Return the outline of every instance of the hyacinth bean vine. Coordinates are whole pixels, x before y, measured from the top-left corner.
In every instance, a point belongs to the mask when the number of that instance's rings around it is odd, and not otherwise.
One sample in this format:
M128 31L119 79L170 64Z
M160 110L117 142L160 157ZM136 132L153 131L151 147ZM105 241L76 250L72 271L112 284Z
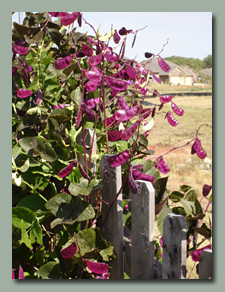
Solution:
M211 227L206 223L201 221L205 215L194 191L188 186L182 186L180 192L169 193L166 188L167 178L160 175L170 173L170 168L166 161L166 152L154 158L154 151L150 150L148 137L151 133L155 114L168 118L168 126L179 127L176 115L183 116L184 112L175 102L175 95L162 95L156 90L149 90L150 75L158 82L162 82L145 65L158 58L159 65L166 73L171 69L159 54L146 52L142 55L146 60L142 63L125 58L127 37L132 37L134 47L138 30L128 29L124 27L111 30L107 35L101 35L100 30L93 27L81 12L45 12L43 13L27 13L22 25L14 22L12 33L12 155L13 207L12 211L13 237L13 278L70 279L108 279L110 275L110 266L106 263L114 258L113 246L102 237L101 230L106 218L102 218L101 209L103 202L101 198L101 190L104 183L100 178L99 162L104 154L112 154L107 160L112 167L122 166L124 210L124 224L131 229L131 217L130 206L133 194L137 192L136 180L150 181L156 189L156 220L163 220L163 207L171 207L171 211L184 215L187 221L189 242L188 255L196 249L193 238L195 231L205 236L205 240L211 240ZM190 154L196 154L201 160L207 156L199 138L199 128L192 140L184 145L173 148L169 152L191 144L192 149ZM90 127L96 136L97 152L92 155L93 145L86 147L84 131ZM158 103L151 107L144 108L143 103L146 97L151 95L158 98ZM93 35L82 34L78 31L84 23L93 29ZM205 185L202 193L211 202L211 186ZM171 111L163 113L162 108L165 103L171 103ZM96 172L91 167L92 161L96 161ZM184 202L183 207L176 208L176 203ZM120 47L120 52L116 53L113 47ZM173 207L169 206L169 200L173 201ZM157 237L155 243L157 248L159 242ZM156 247L156 256L160 258ZM80 156L85 161L81 164Z

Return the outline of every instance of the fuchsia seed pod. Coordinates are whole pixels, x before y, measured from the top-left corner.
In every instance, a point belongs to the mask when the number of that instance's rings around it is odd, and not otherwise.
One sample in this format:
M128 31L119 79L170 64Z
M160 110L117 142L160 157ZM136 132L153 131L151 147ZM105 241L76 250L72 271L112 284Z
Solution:
M151 74L156 81L161 84L161 80L150 70Z
M89 71L85 70L85 74L88 80L89 79L91 81L99 83L101 81L102 75L98 70L93 71L95 70L93 70Z
M60 59L57 59L54 63L54 65L57 70L61 70L65 68L70 65L70 64L72 60L72 56L70 55L67 56Z
M205 159L207 155L207 154L202 147L200 140L197 137L196 139L192 146L191 154L192 154L196 153L199 158L201 159Z
M20 264L19 266L19 279L25 279L24 272Z
M161 172L165 174L169 172L170 170L169 166L165 163L164 159L161 157L157 162L155 166L155 168L156 168Z
M108 265L104 263L93 262L88 260L86 260L86 262L88 269L92 271L93 273L102 275L103 274L107 273L108 269Z
M211 245L207 245L209 246L206 246L200 249L196 250L194 250L191 254L192 260L196 262L198 262L200 257L200 256L205 249L211 249Z
M63 16L61 19L61 21L62 25L66 25L65 26L72 24L77 18L79 14L79 12L73 12L72 14L68 14Z
M170 125L174 127L178 125L179 124L177 120L174 118L172 116L171 112L168 112L167 117L167 119Z
M17 68L16 67L12 67L12 77L14 77L17 73Z
M130 109L129 105L127 104L121 96L118 96L117 100L118 106L120 110L124 110L125 108L125 110Z
M94 122L96 117L94 112L90 109L88 108L90 107L84 106L85 113L87 117L90 121Z
M135 180L142 180L151 182L152 184L154 183L154 179L156 179L152 176L147 174L145 174L136 169L134 170L133 171L133 176Z
M42 91L40 90L38 90L36 95L35 100L36 105L39 105L42 100Z
M86 172L84 170L82 166L79 161L74 160L76 161L73 162L78 164L78 166L79 170L82 176L82 177L86 179L90 182L90 178Z
M169 72L171 68L170 67L159 55L158 62L158 63L161 68L164 72Z
M138 111L138 107L136 106L133 107L127 110L120 110L116 111L114 115L115 115L115 119L120 122L129 120L130 119L134 116L135 116Z
M70 164L61 170L59 171L58 175L61 179L62 178L68 175L72 172L74 166L74 162L71 162Z
M119 140L122 134L122 130L118 131L114 131L108 132L108 141L113 142Z
M100 97L96 98L88 98L84 100L84 103L91 109L98 105L100 101Z
M123 91L127 89L127 82L123 81L125 80L114 78L109 76L105 76L105 80L108 86L112 88L113 89L121 91Z
M132 65L128 65L127 69L127 73L130 78L135 79L137 74L136 70L135 69L130 66Z
M33 92L27 89L18 89L17 92L17 97L22 98L26 98L30 96Z
M114 114L112 117L106 119L106 126L109 127L110 125L110 127L114 125L117 121L115 118ZM102 122L105 124L105 121Z
M140 170L143 168L143 164L140 164L132 166L133 169Z
M107 61L112 62L117 62L119 59L119 55L117 53L113 52L110 50L109 50L105 53L105 57Z
M21 46L14 44L13 46L13 50L17 53L21 55L27 55L28 53L28 48L23 46Z
M201 159L205 159L207 156L207 154L204 149L199 150L201 151L196 152L197 156Z
M78 111L78 113L76 119L76 128L78 128L79 127L82 115L82 107L83 109L82 104L80 104Z
M126 141L130 138L132 137L136 130L139 124L139 121L136 121L131 127L125 130L122 134L121 139L122 141Z
M90 81L85 84L85 89L86 87L87 92L92 92L96 90L99 84L99 82Z
M129 150L126 150L124 151L119 154L112 156L108 158L108 161L111 167L116 167L121 165L125 163L128 159L130 155L130 154Z
M82 44L82 51L85 56L90 57L93 55L93 49L92 48L88 46L83 43Z
M183 116L184 112L184 110L183 109L178 107L173 101L171 104L171 106L174 112L175 113L179 116Z
M116 29L114 32L113 39L116 45L117 44L118 44L120 40L120 36L118 34Z
M202 195L206 197L210 192L212 188L213 187L206 184L203 186Z
M133 173L131 170L128 177L128 185L132 195L137 194L138 190L137 184L135 182L133 177Z
M100 64L100 63L102 59L102 54L100 53L99 55L93 56L89 58L89 62L90 66L94 66Z
M68 246L69 247L63 249L60 251L60 255L65 259L71 258L76 252L77 250L76 244L74 243L72 243L72 244Z
M164 95L166 96L161 96L160 98L160 102L164 104L165 103L167 103L171 101L173 97L172 95Z

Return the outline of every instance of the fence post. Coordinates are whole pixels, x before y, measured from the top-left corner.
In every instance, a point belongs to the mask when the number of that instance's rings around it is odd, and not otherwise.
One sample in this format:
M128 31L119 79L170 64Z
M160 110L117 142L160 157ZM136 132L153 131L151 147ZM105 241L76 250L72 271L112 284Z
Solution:
M84 131L85 140L86 150L86 154L90 155L90 152L91 154L92 155L96 155L96 136L94 133L94 129L88 128L87 127ZM91 162L90 169L94 175L96 172L96 161L92 161L94 162ZM78 144L81 146L83 146L83 137L82 133L78 135ZM82 155L78 153L78 159L80 163L84 166L85 164L83 155ZM92 152L91 153L91 148L92 148ZM94 138L94 142L93 140ZM93 147L92 145L93 143Z
M186 226L185 221L183 216L171 213L165 217L163 225L163 260L162 275L162 279L186 279L186 258L187 254L186 231Z
M155 227L154 223L155 217L155 191L151 183L146 181L140 180L136 182L138 186L138 193L133 195L132 196L132 202L131 206L132 220L131 236L132 240L131 257L131 279L154 279L154 242L153 240Z
M123 266L123 220L122 197L121 187L122 185L121 166L117 167L111 167L107 160L111 155L104 155L101 160L100 165L100 173L101 177L105 182L104 186L102 190L102 219L104 222L102 229L102 233L104 238L112 243L116 257L113 261L108 264L113 268L110 271L110 279L124 279ZM119 193L118 197L113 205L111 205L115 198L118 193ZM104 201L108 203L109 205L105 204Z
M199 258L199 279L207 279L212 278L212 251L211 249L207 249L203 251Z

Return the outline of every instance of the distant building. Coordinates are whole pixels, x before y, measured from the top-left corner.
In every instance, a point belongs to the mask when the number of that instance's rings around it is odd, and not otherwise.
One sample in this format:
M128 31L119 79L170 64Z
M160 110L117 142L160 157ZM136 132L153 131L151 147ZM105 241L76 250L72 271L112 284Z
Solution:
M207 68L205 69L201 69L203 70L199 71L200 72L198 73L206 78L212 78L212 68Z
M146 68L150 69L164 84L170 84L179 85L177 84L184 85L192 85L195 81L196 83L197 79L198 73L193 69L188 66L179 66L169 61L165 60L166 62L171 68L169 72L164 72L161 68L158 63L158 59L153 59L151 62L146 65ZM157 82L154 79L153 82Z

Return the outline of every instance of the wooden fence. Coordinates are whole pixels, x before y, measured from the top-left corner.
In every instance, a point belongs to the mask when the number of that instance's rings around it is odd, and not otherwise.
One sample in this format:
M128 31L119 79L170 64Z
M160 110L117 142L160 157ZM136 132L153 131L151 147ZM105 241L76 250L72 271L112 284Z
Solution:
M163 265L154 257L155 207L155 190L150 182L140 180L136 182L138 186L138 193L132 196L131 210L132 216L132 227L131 232L123 225L122 192L122 185L121 166L117 167L111 167L107 161L109 154L102 157L100 164L100 171L101 179L106 181L105 185L102 190L102 199L109 204L102 203L102 219L106 218L102 230L103 237L112 243L116 257L113 261L108 264L112 267L110 270L110 279L124 279L124 272L132 279L186 279L187 240L186 237L186 224L183 216L171 213L167 215L163 223ZM199 279L208 279L212 278L212 250L204 250L200 256L199 267Z

